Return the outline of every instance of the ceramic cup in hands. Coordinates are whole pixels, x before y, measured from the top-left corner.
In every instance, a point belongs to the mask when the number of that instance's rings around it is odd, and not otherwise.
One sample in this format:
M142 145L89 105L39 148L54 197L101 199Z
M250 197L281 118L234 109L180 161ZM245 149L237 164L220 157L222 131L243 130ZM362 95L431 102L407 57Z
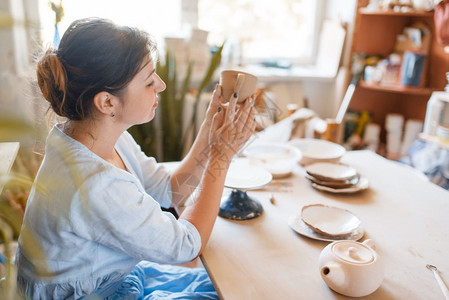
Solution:
M230 100L234 93L238 94L237 104L243 102L255 92L257 85L257 77L251 74L235 70L223 70L220 75L220 79L219 83L222 89L222 96L226 102Z

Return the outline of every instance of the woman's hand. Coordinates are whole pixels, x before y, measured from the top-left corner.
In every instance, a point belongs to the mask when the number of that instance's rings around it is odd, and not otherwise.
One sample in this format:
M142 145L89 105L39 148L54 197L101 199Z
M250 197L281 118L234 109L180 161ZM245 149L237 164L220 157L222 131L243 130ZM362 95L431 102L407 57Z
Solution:
M202 126L208 126L207 130L208 129L210 129L214 115L218 110L219 106L223 108L222 99L222 90L221 85L217 84L217 85L213 92L211 101L210 102L206 112L205 121Z
M202 153L207 153L209 146L209 135L212 122L214 115L218 110L218 108L224 109L224 105L222 103L223 98L221 97L222 93L221 86L217 84L216 88L214 89L212 97L207 108L205 118L200 128L192 148L201 148L197 150Z
M228 105L219 105L216 112L213 116L209 137L209 142L211 149L211 155L214 156L218 155L221 161L230 162L232 158L243 146L254 132L256 126L255 119L255 110L253 106L255 99L253 96L247 99L242 107L237 105L237 98L235 94L229 101ZM213 106L214 98L211 103L211 108ZM217 96L221 98L221 93Z
M253 97L248 98L245 105L240 105L236 103L237 98L230 99L229 103L223 104L225 102L222 96L221 86L217 84L207 110L205 119L189 152L183 160L182 167L179 168L179 172L184 172L200 178L203 171L211 157L212 154L221 156L226 162L230 162L235 153L237 153L246 142L254 131L255 127L254 122L254 117L255 111L252 109L254 101ZM215 149L213 154L211 149Z
M222 104L221 87L217 87L213 96L206 115L206 119L194 144L194 150L190 152L185 162L183 162L181 171L187 173L191 176L196 175L201 171L200 182L200 188L195 201L183 211L179 218L189 221L196 227L201 237L202 246L200 252L201 253L208 241L216 218L219 210L220 200L222 195L228 168L233 156L239 151L253 133L256 125L254 120L255 112L253 106L255 99L251 97L247 99L244 105L240 106L237 105L237 97L233 97L228 104ZM177 179L172 177L172 187L174 186L173 182ZM205 129L210 129L206 132L205 133Z
M229 103L224 103L226 102L224 98L222 96L222 89L221 85L217 84L217 85L213 92L212 97L206 112L205 121L203 124L203 127L206 126L209 133L209 130L212 123L213 118L219 107L220 107L226 111L231 101L234 97L233 96ZM237 111L240 107L240 104L235 104L235 108Z

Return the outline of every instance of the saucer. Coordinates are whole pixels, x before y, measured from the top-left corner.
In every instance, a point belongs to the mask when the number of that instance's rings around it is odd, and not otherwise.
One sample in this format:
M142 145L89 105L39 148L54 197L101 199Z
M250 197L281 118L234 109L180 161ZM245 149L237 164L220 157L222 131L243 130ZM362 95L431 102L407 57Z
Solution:
M360 179L360 176L358 175L348 180L342 181L328 181L320 180L308 174L304 174L306 175L304 176L312 182L318 185L337 189L348 188L353 187L357 185Z
M333 237L338 236L344 236L349 234L358 228L361 224L360 219L351 212L345 209L324 205L320 204L304 205L301 211L301 219L306 225L319 234Z
M356 241L361 239L364 235L364 230L362 226L360 226L356 229L347 235L339 236L329 236L320 234L309 227L301 220L301 215L297 213L297 215L290 217L288 221L288 225L296 232L301 235L305 236L312 239L323 241L332 242L342 240L351 240Z
M320 180L327 181L344 181L349 180L353 178L358 175L357 170L354 168L346 165L340 164L331 163L323 162L319 162L321 163L316 163L306 166L305 169L308 174Z
M313 182L311 183L312 187L320 191L338 194L347 194L359 192L365 190L369 188L369 182L367 178L362 176L358 180L357 184L351 187L341 188L335 188L318 184Z
M259 166L252 165L244 162L239 161L231 162L225 181L225 186L232 189L241 190L249 190L258 189L262 187L271 182L272 176L270 172L263 168Z

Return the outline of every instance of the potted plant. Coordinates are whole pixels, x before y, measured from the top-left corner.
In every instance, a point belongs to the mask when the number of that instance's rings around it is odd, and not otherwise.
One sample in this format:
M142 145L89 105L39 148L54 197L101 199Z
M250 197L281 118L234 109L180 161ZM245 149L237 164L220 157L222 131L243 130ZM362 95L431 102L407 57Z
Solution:
M170 51L166 51L165 58L163 62L158 61L156 67L158 74L166 84L166 90L159 95L160 100L158 109L154 120L148 123L134 126L128 130L147 155L155 157L159 161L178 161L182 159L186 143L193 139L197 131L196 124L198 116L198 107L202 93L203 93L212 81L215 71L220 65L223 47L223 43L212 56L207 70L202 79L196 92L192 116L188 122L187 128L182 128L187 94L191 91L191 82L192 70L194 62L189 63L185 76L180 83L177 68L173 55Z

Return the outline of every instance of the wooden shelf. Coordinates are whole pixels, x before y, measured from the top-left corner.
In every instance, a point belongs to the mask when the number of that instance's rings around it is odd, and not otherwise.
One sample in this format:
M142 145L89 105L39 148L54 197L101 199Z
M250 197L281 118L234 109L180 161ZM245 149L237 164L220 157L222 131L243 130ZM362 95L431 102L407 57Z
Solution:
M424 141L433 143L442 148L445 149L449 150L449 142L444 142L443 140L436 136L430 135L424 133L420 133L419 136L420 139Z
M368 83L364 81L360 80L362 81L359 81L359 86L363 88L377 91L393 93L408 94L413 95L430 96L431 94L434 90L427 88L414 87L398 86L384 86L374 83Z
M392 86L367 83L363 81L359 82L349 105L348 109L356 111L369 111L372 116L371 122L381 125L381 142L386 144L386 131L384 127L386 116L390 113L397 113L403 115L405 119L416 119L424 121L427 102L434 91L443 90L446 83L446 73L449 68L449 56L444 53L444 47L438 43L435 32L434 11L397 12L390 10L367 10L371 0L356 0L357 5L351 47L348 58L352 61L354 53L375 54L387 57L394 52L398 35L404 34L404 29L420 21L427 26L431 33L431 38L422 80L426 87L409 87L398 84ZM352 68L351 62L348 69Z
M367 8L363 8L359 10L361 15L382 16L395 16L399 17L403 16L410 17L429 17L429 18L433 17L433 12L423 11L403 12L397 12L389 10L385 11L381 10L374 11L366 9Z

